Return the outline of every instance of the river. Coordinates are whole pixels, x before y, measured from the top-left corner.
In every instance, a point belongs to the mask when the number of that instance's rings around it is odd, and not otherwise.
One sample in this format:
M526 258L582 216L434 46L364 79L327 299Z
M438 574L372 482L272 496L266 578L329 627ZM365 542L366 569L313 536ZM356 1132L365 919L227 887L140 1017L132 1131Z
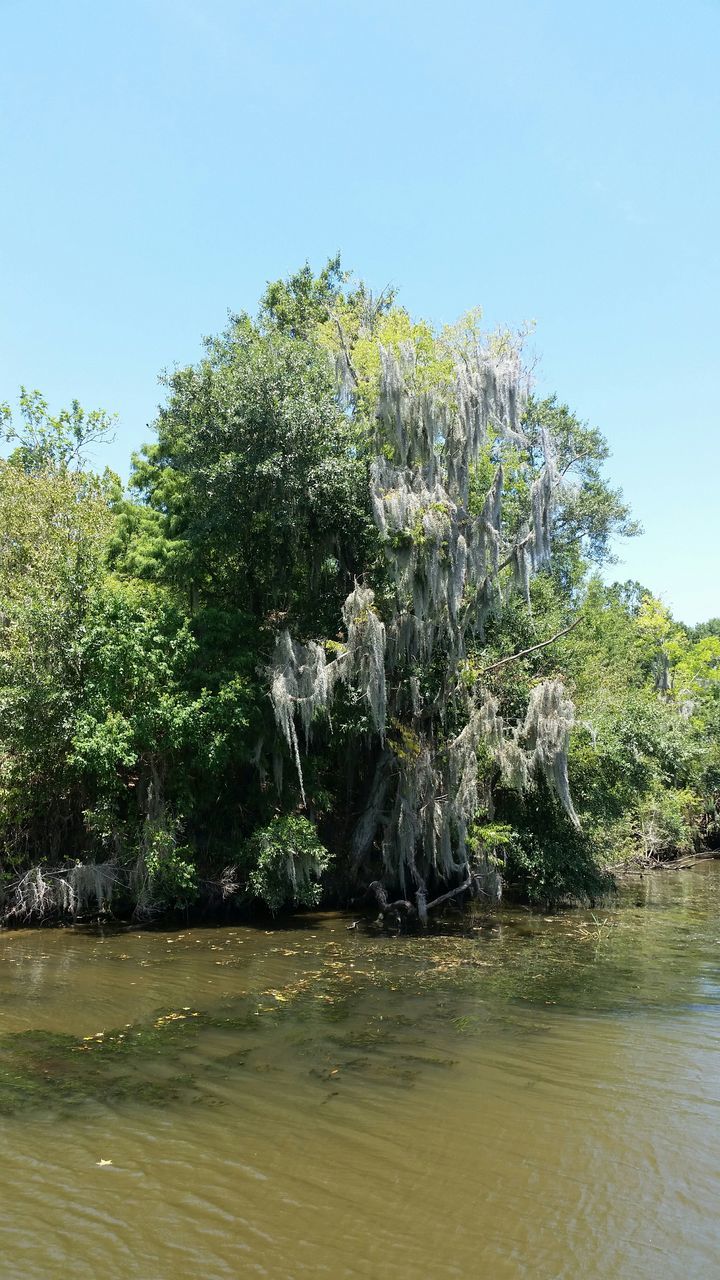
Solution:
M684 871L656 873L626 887L618 900L593 912L573 911L546 918L513 908L482 916L456 935L395 939L347 930L348 919L331 913L301 918L290 927L178 929L168 932L52 930L0 933L0 1277L4 1280L224 1280L228 1277L510 1280L717 1280L720 1268L720 863L706 862Z

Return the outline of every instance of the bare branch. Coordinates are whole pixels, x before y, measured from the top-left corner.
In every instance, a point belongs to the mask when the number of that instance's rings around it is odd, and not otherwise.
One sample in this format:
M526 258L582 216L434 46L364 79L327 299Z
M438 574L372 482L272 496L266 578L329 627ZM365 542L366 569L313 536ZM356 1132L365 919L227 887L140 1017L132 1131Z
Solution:
M356 387L359 386L359 380L351 360L344 331L341 323L337 315L331 309L329 313L337 328L338 333L344 356L349 372Z
M426 904L426 910L429 911L437 906L458 896L472 887L472 878L469 874L466 879L462 884L451 890L437 897Z
M582 614L568 626L558 632L548 639L523 650L507 656L493 663L482 669L479 673L480 676L485 675L500 668L508 663L545 648L574 629L582 620Z
M531 541L533 537L533 531L531 530L521 539L515 544L512 550L507 557L500 562L498 566L498 572L510 565L517 551Z

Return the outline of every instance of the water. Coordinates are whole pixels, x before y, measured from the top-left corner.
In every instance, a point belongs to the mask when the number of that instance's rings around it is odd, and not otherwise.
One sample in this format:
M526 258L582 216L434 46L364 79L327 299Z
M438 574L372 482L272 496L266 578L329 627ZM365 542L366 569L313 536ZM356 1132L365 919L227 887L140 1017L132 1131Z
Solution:
M716 1280L720 1266L720 863L703 863L688 871L658 874L630 887L612 908L545 919L518 910L480 919L464 936L387 940L349 931L340 916L316 916L290 929L186 929L166 933L47 931L0 934L0 1278L15 1279L222 1280L226 1277L329 1278L543 1280Z

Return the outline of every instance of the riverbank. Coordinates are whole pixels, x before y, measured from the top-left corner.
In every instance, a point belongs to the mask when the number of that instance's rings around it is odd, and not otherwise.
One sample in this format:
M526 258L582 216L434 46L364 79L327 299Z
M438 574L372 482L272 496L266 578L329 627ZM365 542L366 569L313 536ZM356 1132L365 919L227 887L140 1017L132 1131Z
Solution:
M118 882L111 863L86 867L80 866L50 873L34 869L25 877L27 883L17 901L0 918L0 929L47 928L99 923L130 929L163 929L195 925L224 926L249 924L259 927L271 927L297 917L297 911L288 908L275 915L261 904L250 900L240 902L231 894L223 895L222 882L203 882L197 899L174 909L144 908L139 912L128 895L128 886L123 885L119 910L111 908L113 888ZM622 881L656 872L686 870L701 862L720 859L720 850L708 849L674 859L663 860L635 857L606 868L616 885L598 900L610 901ZM389 932L407 931L407 913L378 913L377 891L369 891L363 897L353 900L338 897L324 903L325 909L352 912L351 928L362 922L368 927L384 920ZM434 929L441 928L448 914L455 924L465 911L477 909L478 900L462 902L451 892L443 910L434 915L431 922ZM539 915L582 905L566 901L558 904L537 904L531 909ZM509 891L507 898L511 907L526 905L522 896ZM419 927L416 914L410 925L411 933Z
M658 871L672 871L689 869L699 863L720 860L720 849L708 849L670 859L658 859L635 857L609 868L614 877L619 879L634 875L642 875Z

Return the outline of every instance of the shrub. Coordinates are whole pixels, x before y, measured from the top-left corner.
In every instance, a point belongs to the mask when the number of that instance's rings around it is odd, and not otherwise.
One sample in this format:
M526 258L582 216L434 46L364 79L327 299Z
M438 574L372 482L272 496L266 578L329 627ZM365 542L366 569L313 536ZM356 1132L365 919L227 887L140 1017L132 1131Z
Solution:
M177 825L165 818L153 823L149 821L146 825L144 840L145 844L144 861L146 884L145 893L155 907L174 910L188 907L196 898L198 893L197 870L190 858L190 849L177 844Z
M659 787L639 803L637 811L637 841L647 859L661 859L692 852L697 844L702 805L698 797L688 789L663 789Z
M320 877L330 863L332 856L319 841L313 824L303 816L277 816L264 828L256 831L248 843L247 852L255 865L250 877L251 889L274 913L287 905L315 906L319 903L321 895Z

